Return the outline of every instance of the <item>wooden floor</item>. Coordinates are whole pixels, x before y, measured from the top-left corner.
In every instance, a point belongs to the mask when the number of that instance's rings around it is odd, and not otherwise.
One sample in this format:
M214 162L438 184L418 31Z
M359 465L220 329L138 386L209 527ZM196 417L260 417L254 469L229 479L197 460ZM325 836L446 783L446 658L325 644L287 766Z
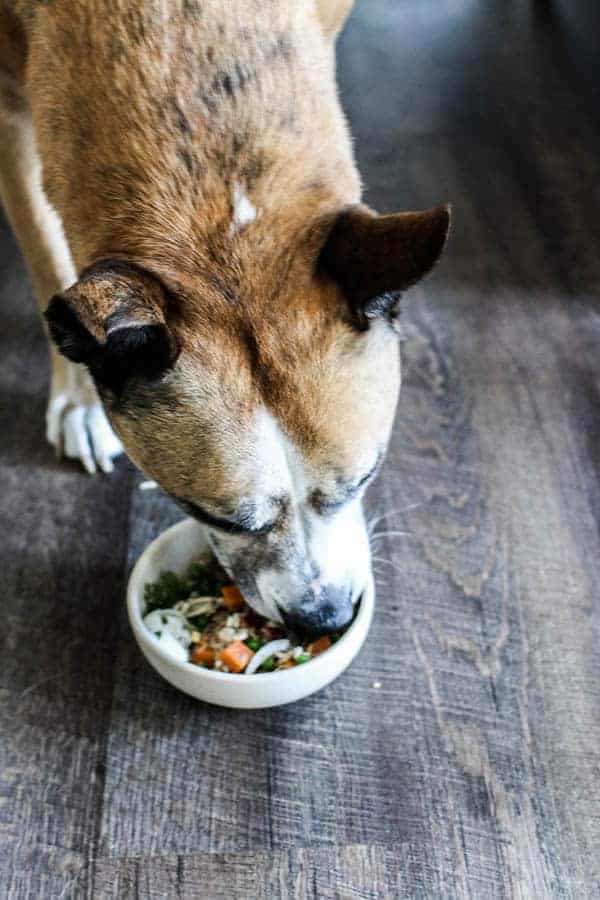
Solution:
M456 220L445 263L405 302L404 386L389 459L369 499L370 510L386 513L377 542L378 612L369 640L351 670L321 694L287 708L246 714L203 706L171 690L144 664L125 623L123 595L127 572L144 545L179 514L160 493L139 491L140 477L123 461L114 477L93 479L54 461L43 437L47 353L25 272L6 225L1 235L0 476L2 601L0 675L0 897L16 898L181 898L185 900L322 900L599 898L600 894L600 414L600 146L597 75L589 66L589 24L545 1L362 0L339 44L342 97L351 118L368 201L382 210L420 207L450 198Z

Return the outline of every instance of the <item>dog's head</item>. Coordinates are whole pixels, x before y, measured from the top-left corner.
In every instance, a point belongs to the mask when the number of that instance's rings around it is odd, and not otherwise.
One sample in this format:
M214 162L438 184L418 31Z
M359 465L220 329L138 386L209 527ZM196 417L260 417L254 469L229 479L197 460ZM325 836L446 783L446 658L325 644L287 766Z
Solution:
M391 429L400 381L396 320L400 293L432 268L443 248L449 224L448 208L378 217L361 206L349 208L306 234L300 249L274 258L272 264L237 263L190 279L166 279L124 262L100 262L85 272L73 287L52 299L47 314L51 335L67 358L87 365L97 384L112 423L132 459L208 529L214 551L258 613L317 633L345 626L370 574L370 551L360 499L383 459Z

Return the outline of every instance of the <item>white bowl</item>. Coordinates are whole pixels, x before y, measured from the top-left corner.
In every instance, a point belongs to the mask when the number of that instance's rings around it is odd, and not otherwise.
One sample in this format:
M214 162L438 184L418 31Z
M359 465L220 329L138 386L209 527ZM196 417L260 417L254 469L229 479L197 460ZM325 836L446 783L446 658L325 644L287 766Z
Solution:
M179 690L206 702L232 708L266 708L292 702L305 697L324 687L342 673L358 653L368 633L374 609L374 586L371 579L363 595L353 623L338 641L329 649L300 667L268 673L260 673L249 675L225 673L202 668L186 661L178 661L167 653L142 621L145 585L157 579L161 572L169 569L181 575L192 561L210 558L211 554L203 527L193 519L186 519L171 527L158 537L143 551L130 576L127 592L127 604L129 620L137 643L151 666L164 678Z

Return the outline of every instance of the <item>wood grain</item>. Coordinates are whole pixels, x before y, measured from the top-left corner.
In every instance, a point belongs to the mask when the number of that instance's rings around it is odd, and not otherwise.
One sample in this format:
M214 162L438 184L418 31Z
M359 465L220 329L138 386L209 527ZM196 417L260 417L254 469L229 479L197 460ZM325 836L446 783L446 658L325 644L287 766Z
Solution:
M600 239L597 195L600 153L590 22L598 14L559 3L424 4L371 0L358 4L339 43L341 91L352 121L368 202L382 210L425 207L447 199L454 202L454 228L446 259L431 279L404 298L403 391L388 460L367 502L373 515L388 514L374 528L379 607L370 637L350 671L320 694L290 707L258 713L213 709L176 694L149 669L132 642L121 603L126 574L144 546L179 515L160 491L141 492L131 466L122 463L115 478L93 480L53 461L42 440L46 352L25 275L6 227L2 233L0 280L3 351L0 361L1 507L4 584L0 695L0 880L7 898L266 898L331 900L467 900L583 900L600 896L600 561L599 552Z

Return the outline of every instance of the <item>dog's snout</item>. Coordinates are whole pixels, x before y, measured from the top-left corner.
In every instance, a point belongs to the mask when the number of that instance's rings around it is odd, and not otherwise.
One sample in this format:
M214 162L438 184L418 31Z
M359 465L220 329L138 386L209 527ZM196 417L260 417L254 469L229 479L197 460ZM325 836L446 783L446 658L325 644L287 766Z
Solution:
M317 635L329 633L341 630L349 624L353 615L353 608L351 591L349 587L343 587L319 585L319 591L310 590L302 597L298 605L286 610L281 610L282 616L287 627L293 631L310 635Z

